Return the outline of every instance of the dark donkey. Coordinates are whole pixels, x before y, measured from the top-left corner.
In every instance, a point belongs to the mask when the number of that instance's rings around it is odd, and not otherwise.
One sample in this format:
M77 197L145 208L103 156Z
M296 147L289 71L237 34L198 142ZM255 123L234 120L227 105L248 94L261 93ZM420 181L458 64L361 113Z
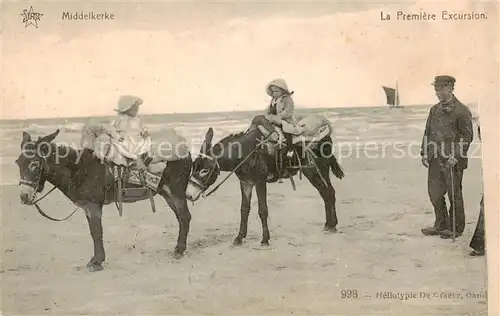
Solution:
M267 146L260 146L266 138L257 125L263 125L269 130L274 129L262 116L256 116L248 130L244 133L232 134L224 138L212 147L213 129L209 128L200 151L200 155L195 159L192 173L186 194L189 200L197 200L216 180L221 171L234 171L240 181L241 197L241 219L239 232L233 243L239 246L247 235L247 227L253 189L255 185L258 201L258 212L262 223L263 235L261 244L265 246L269 245L270 234L268 228L267 183L276 182L278 172L275 161L275 156L269 153ZM329 174L330 167L335 176L340 179L344 177L344 173L333 154L333 145L330 134L317 142L313 151L314 155L306 155L304 147L299 145L295 147L296 153L296 162L303 165L302 171L309 181L319 192L324 201L326 219L324 231L336 232L337 218L335 204L336 200L335 191L330 181ZM288 171L289 178L297 173L298 169ZM309 168L311 164L316 167Z
M32 205L36 202L35 197L37 193L42 192L46 180L62 192L76 205L84 210L88 221L94 246L94 254L87 265L90 271L98 271L103 269L102 264L105 259L105 251L103 245L102 206L116 201L116 194L113 188L114 179L107 166L94 156L93 152L88 149L76 150L67 146L57 145L52 142L58 134L59 130L51 134L33 141L29 134L24 131L21 146L22 151L16 162L20 171L20 198L23 204ZM185 251L191 216L187 203L185 193L192 165L192 157L187 157L167 163L163 173L158 192L167 202L174 212L179 223L179 233L174 255L179 258Z

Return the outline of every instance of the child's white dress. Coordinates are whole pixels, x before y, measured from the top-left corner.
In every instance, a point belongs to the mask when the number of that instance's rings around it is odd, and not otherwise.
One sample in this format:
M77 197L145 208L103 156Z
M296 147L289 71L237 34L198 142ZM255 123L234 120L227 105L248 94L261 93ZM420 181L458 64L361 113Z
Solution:
M149 137L144 138L141 134L145 129L139 117L138 116L132 117L125 114L119 114L119 118L113 122L113 126L123 139L121 142L116 142L117 148L120 154L130 159L135 160L141 155L148 152L151 147L151 138Z

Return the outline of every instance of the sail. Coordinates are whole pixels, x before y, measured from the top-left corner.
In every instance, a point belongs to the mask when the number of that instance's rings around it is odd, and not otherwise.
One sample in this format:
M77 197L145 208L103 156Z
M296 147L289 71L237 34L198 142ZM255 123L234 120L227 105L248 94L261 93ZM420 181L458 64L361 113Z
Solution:
M383 87L384 91L386 95L387 103L388 105L395 106L399 105L399 93L395 93L397 92L396 89L384 86Z

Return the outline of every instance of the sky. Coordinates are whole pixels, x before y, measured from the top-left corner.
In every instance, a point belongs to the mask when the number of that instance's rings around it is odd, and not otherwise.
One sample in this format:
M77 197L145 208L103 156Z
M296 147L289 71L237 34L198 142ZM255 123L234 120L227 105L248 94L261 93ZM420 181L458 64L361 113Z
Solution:
M437 102L431 84L435 75L448 74L457 77L456 96L464 102L484 102L480 87L496 79L488 68L498 52L498 5L491 2L453 0L426 2L325 2L171 2L167 3L95 2L80 3L75 1L36 3L32 9L43 14L38 28L24 27L20 14L27 5L17 2L3 2L2 49L2 94L1 115L2 119L111 115L121 94L133 94L144 98L141 113L203 112L265 109L269 99L265 92L265 85L274 78L284 78L295 92L294 98L298 107L382 106L386 103L382 85L394 86L398 82L401 104L431 104ZM488 12L488 21L412 21L380 20L381 11L395 15L397 10L413 13L424 11L440 14L441 10ZM89 11L114 13L115 21L61 21L64 11Z

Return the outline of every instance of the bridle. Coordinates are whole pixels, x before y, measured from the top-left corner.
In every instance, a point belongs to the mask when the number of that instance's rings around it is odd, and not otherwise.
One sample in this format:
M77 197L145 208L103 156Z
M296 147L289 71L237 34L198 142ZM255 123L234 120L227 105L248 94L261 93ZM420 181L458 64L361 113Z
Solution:
M217 177L220 173L220 166L216 157L213 157L208 155L204 153L200 153L199 156L200 157L207 159L214 162L213 166L209 171L205 179L210 179L216 172ZM211 192L207 195L206 193L205 195L206 190L211 186L207 185L201 182L196 178L192 178L196 170L193 167L193 171L190 178L188 180L191 184L200 189L204 198L208 196Z
M45 176L46 168L48 171L48 164L45 157L41 156L37 156L41 162L40 171L36 177L34 181L26 179L21 176L20 178L19 185L25 185L34 188L33 194L29 198L31 202L36 208L39 213L44 217L50 220L55 221L64 221L68 219L74 215L79 208L78 207L71 213L67 217L59 219L51 217L44 212L38 204L42 200L55 190L57 187L55 186L52 188L45 194L41 197L35 200L35 195L39 192L40 188L44 186L46 180Z
M275 132L272 132L243 159L224 179L206 194L206 190L211 187L201 183L196 179L192 180L192 174L188 181L199 188L201 188L202 196L205 198L213 193L234 173L257 151L260 147L264 145L265 141L271 137ZM217 173L217 177L220 172L220 166L216 158L205 154L200 152L200 156L208 159L215 162L213 168L209 172L206 178L209 179L215 171Z
M30 196L30 202L35 203L42 199L40 199L34 202L36 194L39 193L41 187L42 187L42 191L45 181L45 171L48 167L47 161L46 161L45 157L41 156L43 157L35 156L39 160L35 160L40 163L40 171L36 176L34 181L23 178L22 175L20 176L19 185L25 185L33 188L34 190L32 196ZM24 151L23 154L26 154L26 151Z

